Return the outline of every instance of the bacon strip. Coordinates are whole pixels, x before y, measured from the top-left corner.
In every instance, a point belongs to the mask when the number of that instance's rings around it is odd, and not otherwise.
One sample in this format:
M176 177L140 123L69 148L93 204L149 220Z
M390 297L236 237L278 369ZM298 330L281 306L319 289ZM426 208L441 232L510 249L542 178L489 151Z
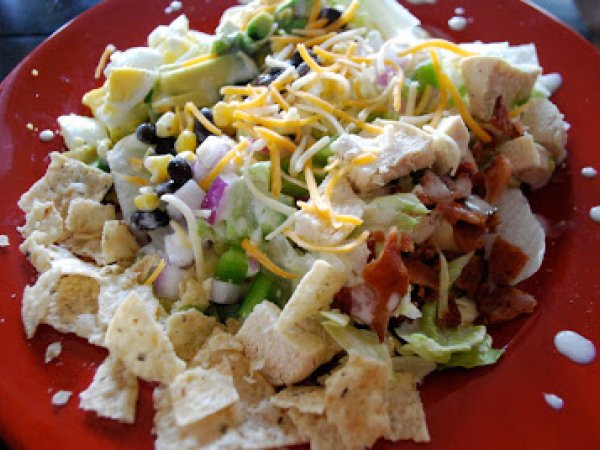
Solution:
M400 238L396 232L392 232L388 237L381 255L376 259L368 263L363 272L365 283L356 286L342 288L334 297L333 307L338 308L369 325L375 330L381 342L383 342L389 320L392 314L397 307L401 298L408 292L409 282L408 274L401 257L401 250L412 250L412 241L404 234Z
M492 116L489 123L494 126L501 134L512 139L523 135L523 131L522 127L511 120L509 112L501 96L497 98Z
M501 154L497 154L494 158L490 166L484 171L483 176L485 181L486 193L485 199L490 203L495 203L500 197L505 190L512 174L512 166L508 158Z
M511 320L520 315L533 312L537 302L533 296L512 286L499 287L491 293L478 299L478 303L479 311L485 324L495 324Z
M454 284L460 289L466 292L468 298L475 299L480 291L480 285L484 279L486 266L486 262L482 254L476 253L471 258L467 264L463 269L460 275Z
M437 291L439 288L439 269L426 264L416 258L408 257L403 260L408 273L408 278L411 284L428 287Z
M513 245L499 236L497 236L494 242L489 259L489 273L491 278L496 284L503 285L509 284L518 275L529 260L529 256L522 251L519 247Z

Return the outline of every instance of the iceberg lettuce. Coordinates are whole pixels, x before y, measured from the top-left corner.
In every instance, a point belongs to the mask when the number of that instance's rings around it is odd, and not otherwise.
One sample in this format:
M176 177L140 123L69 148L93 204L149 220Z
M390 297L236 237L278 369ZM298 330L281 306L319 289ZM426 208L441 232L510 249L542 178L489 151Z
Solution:
M414 328L408 327L399 327L396 331L398 335L406 344L399 346L398 350L401 355L417 355L426 360L452 367L472 367L491 364L495 363L504 351L500 349L491 348L492 339L487 333L486 327L482 325L461 326L454 328L441 328L435 323L436 311L436 303L426 303L422 308L423 317L418 320Z

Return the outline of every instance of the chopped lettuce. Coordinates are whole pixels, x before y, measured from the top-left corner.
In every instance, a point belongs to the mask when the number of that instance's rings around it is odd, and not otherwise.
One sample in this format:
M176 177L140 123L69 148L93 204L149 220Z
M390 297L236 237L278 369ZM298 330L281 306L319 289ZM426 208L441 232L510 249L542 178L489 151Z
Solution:
M378 197L370 202L365 210L363 218L364 221L363 226L367 229L382 229L387 231L390 227L395 226L401 231L405 231L410 232L419 224L421 217L429 213L429 211L419 200L414 194L408 193L400 193L391 195Z
M348 319L348 325L341 326L339 320L329 320L323 321L322 325L332 338L345 350L350 354L358 354L383 361L392 371L392 363L390 353L385 343L380 343L376 333L370 330L358 329L352 325Z
M380 0L376 1L366 0L360 0L360 6L352 19L351 24L357 27L366 27L370 29L378 29L386 40L411 31L421 22L395 0ZM331 4L343 6L344 9L350 5L351 0L330 0Z
M422 309L423 317L416 321L416 325L413 330L409 327L401 327L396 330L398 336L407 343L399 346L398 350L401 355L417 355L425 359L439 364L452 365L452 367L473 367L495 363L504 350L491 349L491 338L487 333L485 326L481 325L460 326L455 328L441 328L435 323L436 311L436 303L426 303Z

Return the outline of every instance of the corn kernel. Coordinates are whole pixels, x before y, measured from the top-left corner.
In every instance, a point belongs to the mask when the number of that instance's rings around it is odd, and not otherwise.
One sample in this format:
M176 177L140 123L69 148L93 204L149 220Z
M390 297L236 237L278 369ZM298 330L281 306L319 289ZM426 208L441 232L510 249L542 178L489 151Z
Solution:
M179 127L177 118L175 113L171 111L168 111L159 118L156 123L156 135L159 137L168 137L175 136L179 131Z
M235 102L231 103L226 103L221 101L213 106L213 120L215 125L220 128L226 128L231 126L235 120L233 114L236 108Z
M144 166L151 174L150 183L160 183L165 181L169 178L167 170L168 163L173 159L173 156L169 154L165 155L148 156L144 161Z
M137 195L134 199L134 205L138 210L147 211L151 211L157 209L160 203L158 196L154 193L145 193Z
M191 164L193 164L197 159L195 152L191 151L184 151L180 153L177 156L186 160Z
M195 151L196 147L196 137L194 132L190 130L183 130L179 135L175 143L175 149L178 154L185 151L191 151L189 152Z

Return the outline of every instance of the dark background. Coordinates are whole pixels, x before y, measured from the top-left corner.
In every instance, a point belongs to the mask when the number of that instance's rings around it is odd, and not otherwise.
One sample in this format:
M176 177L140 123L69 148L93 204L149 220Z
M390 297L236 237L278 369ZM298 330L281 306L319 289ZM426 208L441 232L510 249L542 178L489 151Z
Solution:
M5 78L16 65L31 51L52 33L76 16L99 2L99 0L0 0L0 81ZM600 47L600 0L535 0L534 3L548 11L560 20ZM0 440L0 450L8 450L5 446ZM165 0L165 6L169 3Z

